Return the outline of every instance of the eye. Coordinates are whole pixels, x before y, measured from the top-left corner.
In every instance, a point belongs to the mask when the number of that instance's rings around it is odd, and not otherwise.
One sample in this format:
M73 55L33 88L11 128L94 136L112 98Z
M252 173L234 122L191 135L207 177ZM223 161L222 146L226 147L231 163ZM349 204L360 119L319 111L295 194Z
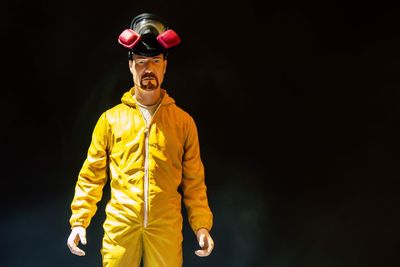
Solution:
M143 65L145 62L145 60L143 59L136 59L135 62L136 64Z
M154 57L153 62L157 64L161 62L161 59L159 58L155 58Z

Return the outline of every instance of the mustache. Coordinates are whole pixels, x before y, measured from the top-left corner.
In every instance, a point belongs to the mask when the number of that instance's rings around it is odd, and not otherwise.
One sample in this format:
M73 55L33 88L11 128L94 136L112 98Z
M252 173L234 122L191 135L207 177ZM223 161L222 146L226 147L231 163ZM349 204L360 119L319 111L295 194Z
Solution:
M150 78L155 78L153 79L157 80L157 76L153 73L145 73L141 78L141 79Z

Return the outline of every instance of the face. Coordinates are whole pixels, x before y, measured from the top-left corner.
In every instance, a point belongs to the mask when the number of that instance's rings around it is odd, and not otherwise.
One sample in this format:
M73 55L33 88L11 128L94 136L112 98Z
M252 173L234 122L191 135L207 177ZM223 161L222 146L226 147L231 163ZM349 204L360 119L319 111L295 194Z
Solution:
M151 57L147 57L134 54L132 60L129 61L130 70L132 74L135 85L146 91L150 91L159 89L163 81L165 72L166 71L167 61L162 54L155 56Z

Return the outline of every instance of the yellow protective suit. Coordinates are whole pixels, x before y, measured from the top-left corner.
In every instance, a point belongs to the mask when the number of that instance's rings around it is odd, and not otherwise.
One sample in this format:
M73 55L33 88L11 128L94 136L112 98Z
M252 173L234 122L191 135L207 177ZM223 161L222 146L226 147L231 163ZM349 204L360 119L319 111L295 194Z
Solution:
M122 103L104 112L96 124L87 156L79 175L75 190L75 195L71 205L72 213L70 220L71 227L78 226L88 227L97 208L96 204L101 199L103 187L110 176L111 198L106 207L106 219L103 226L105 233L102 246L103 266L139 266L142 256L145 266L155 267L160 266L174 267L182 265L182 230L181 197L178 188L181 184L183 193L183 201L186 207L191 228L195 232L200 228L211 230L213 216L208 204L203 165L201 160L197 130L193 117L175 105L175 101L163 89L161 102L148 128L133 97L134 88L122 95Z

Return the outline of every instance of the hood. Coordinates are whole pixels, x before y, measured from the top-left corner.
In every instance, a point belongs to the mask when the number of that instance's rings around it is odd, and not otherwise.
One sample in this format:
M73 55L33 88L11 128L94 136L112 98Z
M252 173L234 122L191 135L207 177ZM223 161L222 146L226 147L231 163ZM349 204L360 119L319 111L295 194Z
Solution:
M135 87L132 87L130 90L124 93L121 99L122 103L132 107L136 107L137 102L136 101L134 97L133 97L135 93ZM161 89L161 101L160 106L174 104L175 102L173 98L169 96L165 89Z

